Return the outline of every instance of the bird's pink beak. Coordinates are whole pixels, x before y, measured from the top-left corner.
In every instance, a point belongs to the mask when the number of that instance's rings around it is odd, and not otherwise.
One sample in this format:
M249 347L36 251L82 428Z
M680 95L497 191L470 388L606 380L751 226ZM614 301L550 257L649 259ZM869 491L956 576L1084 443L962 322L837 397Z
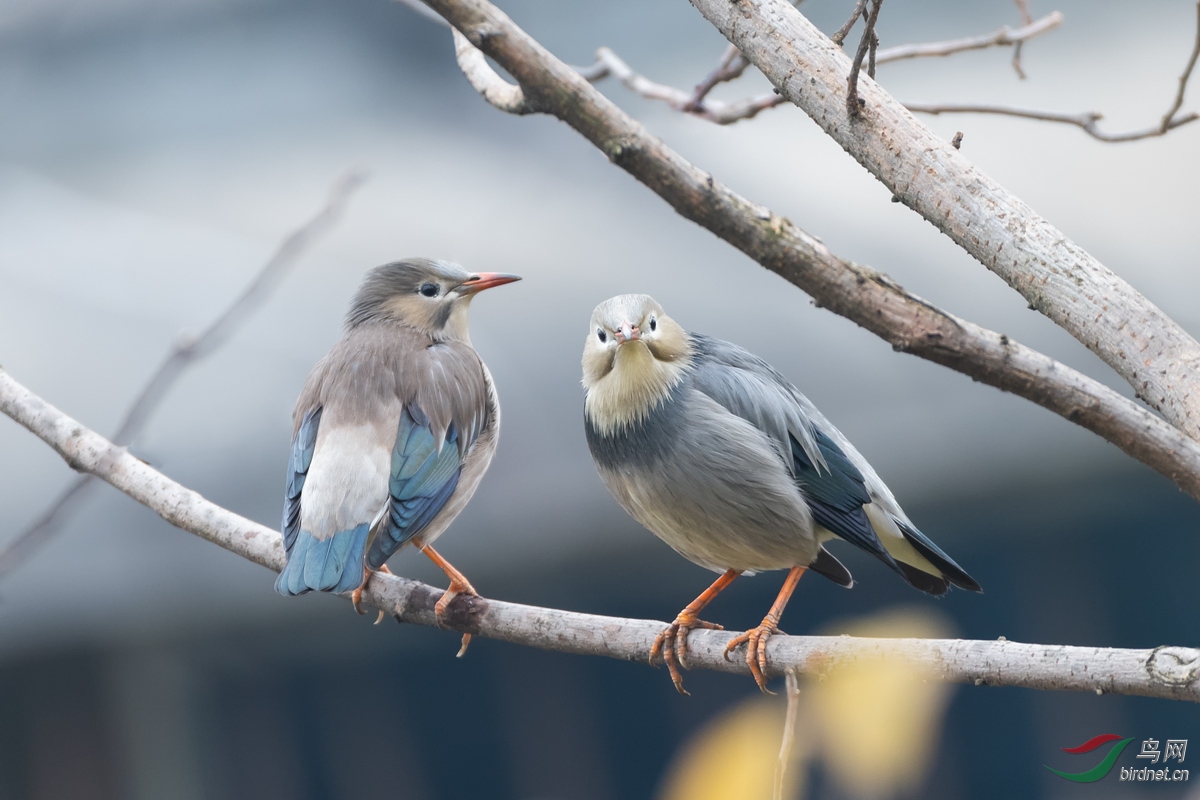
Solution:
M486 289L522 280L521 277L513 274L484 272L473 275L460 285L460 294L473 294Z
M616 339L618 343L622 343L640 339L640 331L639 327L628 322L623 322L614 333Z

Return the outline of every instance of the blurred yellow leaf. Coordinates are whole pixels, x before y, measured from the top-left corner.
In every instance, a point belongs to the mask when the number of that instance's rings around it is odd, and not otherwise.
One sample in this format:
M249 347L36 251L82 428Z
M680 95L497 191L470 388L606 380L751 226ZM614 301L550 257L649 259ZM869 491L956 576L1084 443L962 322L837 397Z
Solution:
M659 796L660 800L772 800L773 783L784 723L784 707L782 701L754 698L742 702L718 716L690 738L677 754ZM800 797L801 789L797 782L804 777L803 770L790 767L785 776L784 798ZM803 732L797 732L798 750L802 747Z
M821 740L821 754L834 779L852 796L866 798L886 798L912 792L920 785L934 753L951 688L916 664L892 658L836 664L824 678L809 681L806 686ZM864 637L945 637L950 629L940 616L917 610L895 610L869 617L839 628L837 632Z

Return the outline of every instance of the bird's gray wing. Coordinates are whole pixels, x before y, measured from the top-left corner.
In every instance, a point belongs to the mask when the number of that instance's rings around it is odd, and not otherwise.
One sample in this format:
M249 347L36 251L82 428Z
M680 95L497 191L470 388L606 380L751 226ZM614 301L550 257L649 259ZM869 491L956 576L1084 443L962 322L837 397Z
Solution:
M821 425L824 420L807 399L779 373L764 361L735 345L698 334L692 334L693 354L692 385L734 414L750 422L774 441L784 462L800 487L816 523L838 536L870 553L894 568L895 563L880 541L864 509L872 500L861 472Z

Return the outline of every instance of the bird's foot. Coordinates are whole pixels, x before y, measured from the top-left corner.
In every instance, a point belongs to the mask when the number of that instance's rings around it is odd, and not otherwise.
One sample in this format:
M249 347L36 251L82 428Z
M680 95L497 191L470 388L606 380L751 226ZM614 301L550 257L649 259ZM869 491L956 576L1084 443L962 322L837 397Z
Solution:
M450 604L458 595L480 596L464 575L438 553L429 545L425 545L420 548L447 576L450 580L450 586L435 605L435 616L438 626L443 628L448 627L445 623L446 612ZM471 634L465 632L462 637L461 645L456 657L461 658L466 652L471 640Z
M767 657L766 646L770 636L781 632L777 621L768 616L760 625L736 636L727 643L724 652L725 659L730 661L730 655L741 645L746 644L746 661L755 680L762 692L766 694L775 694L768 689L765 673L767 669Z
M372 574L371 570L364 568L362 583L352 592L351 599L354 610L360 615L366 615L361 606L361 602L362 596ZM374 624L378 625L384 617L384 612L379 609L377 618ZM392 574L390 570L385 563L378 571L388 574Z
M445 619L450 604L458 595L478 596L478 592L474 588L464 577L461 581L452 580L449 587L435 605L435 615L438 625L443 628L447 627ZM473 636L469 633L463 633L460 648L455 657L461 658L466 652Z
M675 687L679 693L685 695L690 694L684 689L680 668L687 669L687 638L691 630L700 629L723 630L723 626L699 619L696 615L685 610L679 614L675 620L656 637L650 651L649 658L650 664L656 666L659 661L666 664Z

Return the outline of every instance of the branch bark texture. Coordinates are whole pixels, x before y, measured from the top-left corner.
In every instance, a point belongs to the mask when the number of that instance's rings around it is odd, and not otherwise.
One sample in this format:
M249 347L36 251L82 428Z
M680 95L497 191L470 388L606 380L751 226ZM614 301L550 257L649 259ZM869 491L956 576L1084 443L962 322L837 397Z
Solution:
M778 635L768 642L769 674L775 677L789 671L818 676L860 659L900 658L915 662L941 681L975 684L1137 695L1200 702L1200 649L1167 646L1146 650L1040 645L1002 641L883 639ZM0 369L0 410L51 446L73 469L100 477L172 524L277 572L286 563L280 534L221 507L158 472L49 404ZM665 627L665 622L616 618L508 603L485 598L458 596L450 606L448 625L461 632L559 652L599 656L646 663L655 636ZM397 576L375 573L365 596L367 603L394 616L398 621L432 626L437 624L433 606L443 593L435 587ZM696 630L689 638L689 667L749 674L744 659L725 660L722 651L734 632Z
M963 155L935 134L871 79L861 79L858 92L865 105L851 118L844 103L851 59L785 0L689 0L693 5L770 80L779 92L799 107L900 199L1023 295L1029 303L1097 354L1132 385L1139 396L1194 439L1200 437L1200 344L1161 310L1005 188L973 166Z
M485 0L429 0L429 5L442 14L475 46L481 47L519 81L522 105L560 118L604 152L616 164L665 199L680 215L701 225L811 295L817 303L853 321L891 343L896 350L912 353L1034 402L1098 434L1166 476L1200 500L1200 444L1144 408L1102 384L1001 334L963 320L907 292L884 274L835 256L821 241L770 210L740 196L689 162L648 132L567 65L556 58ZM489 66L487 76L476 72L474 80L504 82Z

